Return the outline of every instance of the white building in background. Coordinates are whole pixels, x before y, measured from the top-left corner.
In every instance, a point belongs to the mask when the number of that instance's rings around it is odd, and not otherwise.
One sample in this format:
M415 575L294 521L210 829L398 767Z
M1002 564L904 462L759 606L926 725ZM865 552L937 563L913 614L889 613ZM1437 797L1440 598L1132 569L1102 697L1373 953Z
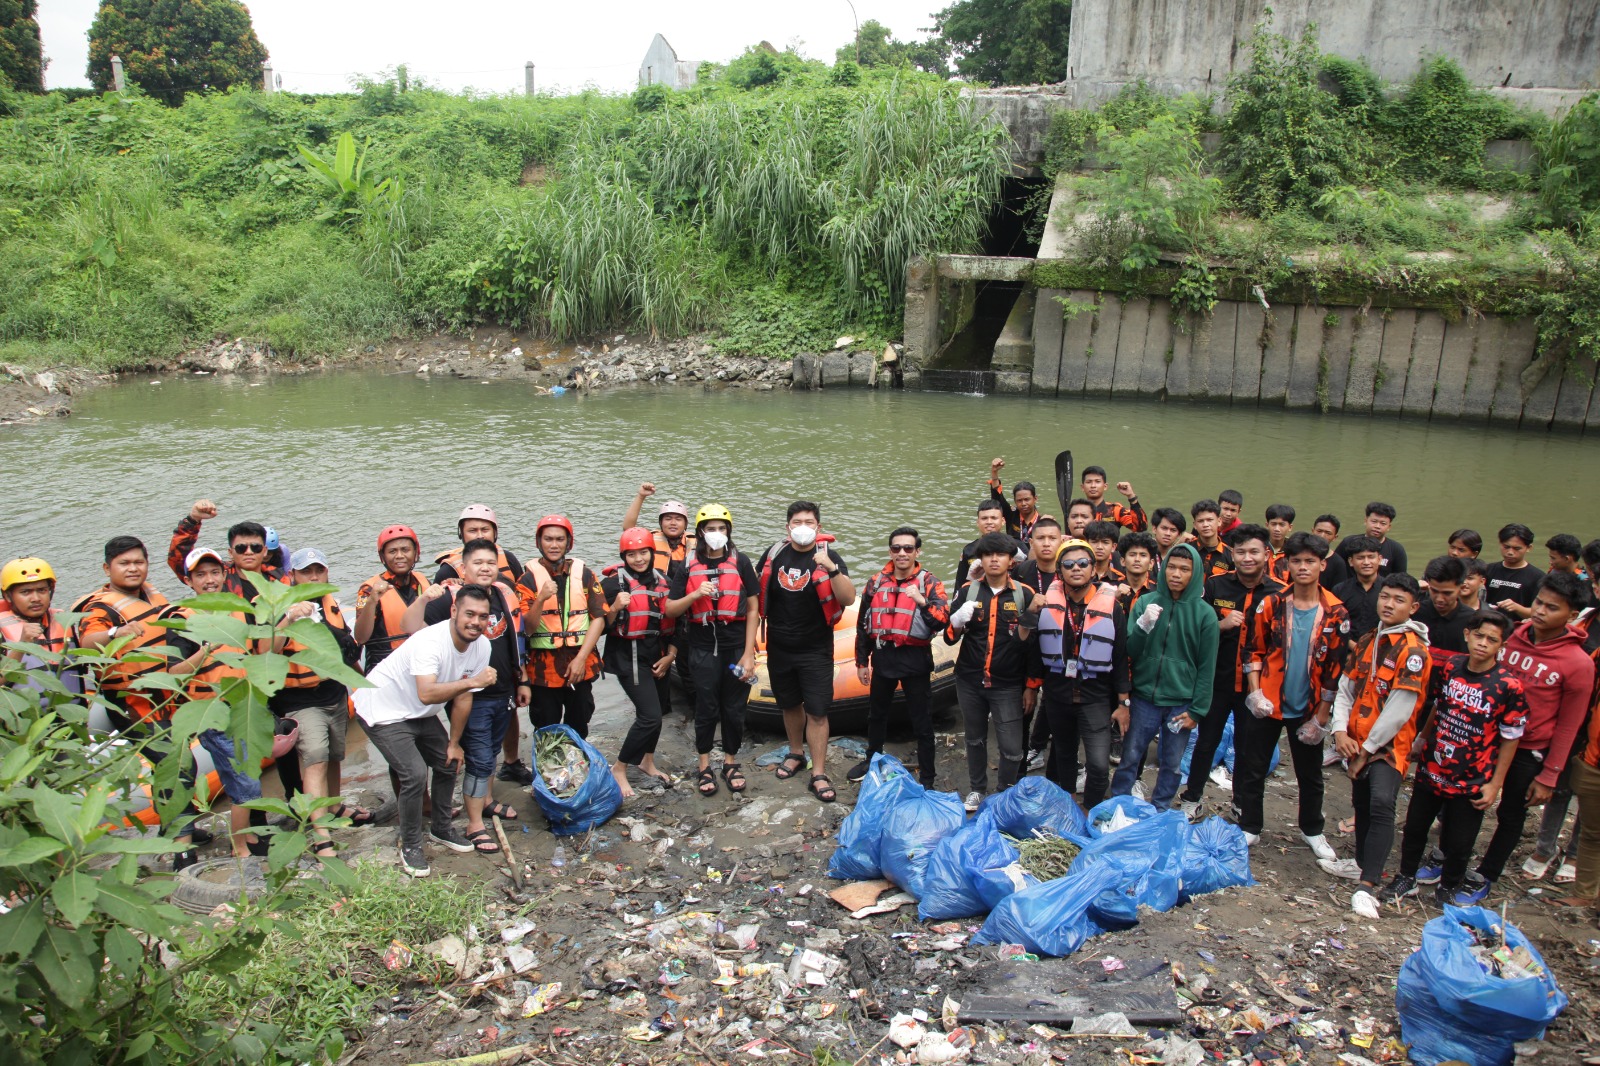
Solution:
M695 85L700 61L680 59L671 45L661 34L657 33L650 44L639 69L638 86L662 84L674 89L682 89Z

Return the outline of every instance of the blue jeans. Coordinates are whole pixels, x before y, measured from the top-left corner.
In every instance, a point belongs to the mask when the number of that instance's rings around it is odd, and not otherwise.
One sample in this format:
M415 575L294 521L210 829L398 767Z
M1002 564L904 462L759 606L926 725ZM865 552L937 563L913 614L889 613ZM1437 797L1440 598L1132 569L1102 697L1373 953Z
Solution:
M231 802L238 804L252 801L263 796L259 778L252 778L240 769L245 756L241 753L236 755L235 746L228 735L218 730L203 730L198 737L201 746L211 755L213 764L224 792Z
M493 777L511 711L509 698L505 695L488 697L474 696L472 707L461 737L465 766L463 778L463 795L474 798L488 796L489 780Z
M1154 792L1150 796L1150 802L1159 810L1167 810L1176 794L1180 783L1179 767L1188 742L1188 730L1174 731L1166 726L1168 721L1187 712L1188 705L1162 708L1136 695L1131 700L1129 726L1124 740L1122 760L1113 777L1111 795L1128 795L1143 771L1145 757L1151 740L1159 734L1158 757L1158 773Z

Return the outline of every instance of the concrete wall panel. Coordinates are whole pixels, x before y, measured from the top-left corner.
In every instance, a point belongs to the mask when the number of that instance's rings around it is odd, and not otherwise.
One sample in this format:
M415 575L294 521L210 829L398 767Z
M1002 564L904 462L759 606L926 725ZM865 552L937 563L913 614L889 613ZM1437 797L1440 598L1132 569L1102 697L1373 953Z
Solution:
M1159 396L1165 390L1168 370L1168 359L1174 344L1174 329L1171 316L1172 309L1169 301L1162 299L1153 299L1151 304L1145 344L1146 351L1137 388L1140 395Z
M1343 410L1361 413L1372 412L1379 358L1386 324L1381 314L1370 313L1352 315L1355 328L1343 405Z
M1548 428L1553 418L1562 382L1562 373L1559 367L1551 366L1544 369L1540 378L1526 396L1519 424L1529 428Z
M1505 350L1506 323L1494 317L1480 317L1473 320L1475 343L1463 394L1461 414L1463 418L1487 421L1493 403L1499 379L1502 355Z
M1110 387L1113 396L1132 395L1137 394L1145 360L1151 358L1159 358L1160 353L1150 353L1147 334L1152 314L1152 301L1147 298L1138 298L1124 304L1118 344Z
M1383 324L1383 337L1379 355L1377 379L1374 384L1373 409L1374 413L1398 413L1401 409L1408 379L1408 373L1416 331L1417 311L1410 309L1396 309Z
M1232 399L1236 341L1241 304L1230 301L1218 303L1212 315L1208 333L1207 374L1205 381L1205 395L1217 399Z
M1179 323L1174 323L1172 335L1172 356L1167 366L1165 387L1170 398L1186 398L1193 395L1194 367L1194 350L1198 336L1191 328L1181 328ZM1187 327L1191 324L1185 320L1181 325Z
M1327 410L1342 410L1350 377L1352 352L1356 337L1356 309L1348 307L1328 308L1328 314L1334 316L1336 322L1325 330L1320 360L1317 404L1325 404Z
M1522 373L1533 361L1536 330L1532 319L1490 319L1496 328L1491 332L1487 331L1480 340L1479 349L1480 354L1493 336L1493 345L1499 354L1499 368L1490 414L1491 421L1514 425L1521 421L1525 399L1521 378Z
M1295 324L1291 348L1290 369L1285 404L1292 408L1312 408L1318 404L1319 371L1326 327L1327 310L1313 305L1300 305L1295 308Z
M1589 363L1585 368L1569 368L1561 381L1560 390L1551 424L1565 428L1582 427L1592 399L1597 368L1595 363Z
M1263 360L1259 399L1261 404L1282 404L1286 400L1292 364L1292 345L1296 331L1297 307L1288 304L1278 306L1265 314L1266 345L1263 351Z
M1456 418L1462 415L1469 378L1472 374L1481 321L1474 316L1446 323L1434 393L1431 418Z
M1447 323L1441 313L1430 311L1418 311L1416 317L1413 344L1402 401L1402 410L1407 417L1426 418L1431 414L1438 382Z
M1096 320L1101 310L1099 305L1091 302L1096 299L1096 293L1074 293L1074 303L1085 304L1083 309L1065 321L1057 390L1059 395L1080 395L1083 391L1087 368L1086 357L1092 343Z
M1034 354L1032 388L1036 394L1055 395L1057 388L1060 372L1064 324L1064 309L1060 301L1077 295L1061 289L1041 289L1034 310Z
M1240 307L1236 329L1233 384L1232 391L1234 403L1252 405L1258 402L1261 388L1263 354L1261 344L1266 312L1258 303L1242 303Z
M1102 302L1089 357L1086 362L1085 380L1083 390L1087 397L1106 397L1110 395L1112 378L1121 331L1124 308L1124 302L1118 295L1106 293Z

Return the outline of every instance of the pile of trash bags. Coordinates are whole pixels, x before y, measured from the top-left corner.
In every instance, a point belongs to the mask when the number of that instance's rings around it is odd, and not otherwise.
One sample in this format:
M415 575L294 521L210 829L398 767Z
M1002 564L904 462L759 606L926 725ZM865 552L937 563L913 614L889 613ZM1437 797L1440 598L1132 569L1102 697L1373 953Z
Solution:
M1425 925L1420 946L1402 965L1397 982L1397 1012L1411 1061L1419 1066L1459 1061L1481 1066L1507 1066L1516 1058L1515 1043L1542 1038L1546 1027L1569 1003L1538 951L1520 931L1491 910L1479 907L1459 908L1446 905L1443 915Z
M921 920L940 920L989 915L974 943L1022 944L1029 953L1060 957L1074 952L1092 935L1136 925L1140 906L1165 911L1194 896L1232 886L1252 886L1247 845L1239 828L1216 817L1191 826L1180 811L1158 812L1150 803L1128 796L1113 797L1085 814L1070 794L1043 777L1028 777L988 800L970 820L956 794L926 790L893 755L875 754L855 807L841 825L828 874L846 880L886 878L917 898ZM1042 882L1024 867L1015 840L1058 837L1079 848L1065 874Z
M534 740L535 757L533 794L554 835L567 836L586 832L610 819L623 803L621 790L605 757L567 725L558 724L537 729Z

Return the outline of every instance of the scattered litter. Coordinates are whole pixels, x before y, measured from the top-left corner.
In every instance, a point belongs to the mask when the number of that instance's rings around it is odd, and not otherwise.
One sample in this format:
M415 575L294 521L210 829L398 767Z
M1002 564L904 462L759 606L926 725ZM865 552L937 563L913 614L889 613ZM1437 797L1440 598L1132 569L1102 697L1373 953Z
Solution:
M556 1001L562 991L562 982L557 981L539 985L527 998L522 1005L521 1014L524 1018L536 1016L547 1012L557 1005Z
M1107 1012L1093 1016L1072 1019L1072 1031L1075 1035L1090 1034L1104 1036L1133 1036L1142 1035L1133 1027L1126 1014L1121 1012Z
M396 939L392 941L383 957L383 962L386 968L392 971L408 968L413 960L413 949Z
M895 1015L891 1020L888 1037L891 1042L902 1048L914 1048L921 1042L926 1032L924 1025L911 1015Z

